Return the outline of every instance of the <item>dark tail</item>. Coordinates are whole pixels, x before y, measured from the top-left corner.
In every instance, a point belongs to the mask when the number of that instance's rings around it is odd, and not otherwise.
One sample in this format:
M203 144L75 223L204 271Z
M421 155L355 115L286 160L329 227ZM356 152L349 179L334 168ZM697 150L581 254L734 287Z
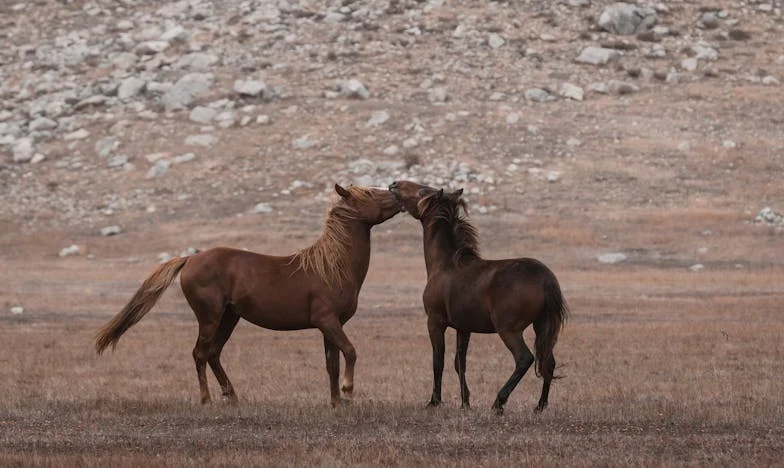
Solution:
M143 318L152 308L163 293L170 285L187 261L187 257L178 257L159 266L144 282L120 313L115 316L97 335L95 344L96 352L100 355L110 344L113 350L120 337L133 325Z
M542 312L534 322L535 336L535 343L536 371L537 375L548 381L553 379L554 363L553 349L556 343L560 331L568 319L569 311L558 282L553 274L544 281L544 304Z

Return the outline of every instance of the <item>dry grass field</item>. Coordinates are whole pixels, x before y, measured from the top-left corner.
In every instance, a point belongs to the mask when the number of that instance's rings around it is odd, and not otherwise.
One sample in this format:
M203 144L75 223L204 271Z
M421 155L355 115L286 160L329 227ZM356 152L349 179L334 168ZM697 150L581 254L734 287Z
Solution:
M582 267L557 251L557 244L577 252L582 237L564 229L554 246L542 249L563 283L573 314L555 350L560 364L547 411L538 415L533 412L542 383L530 372L511 396L505 416L497 417L489 410L496 393L511 372L513 360L496 336L474 335L467 359L473 409L461 411L457 379L449 364L445 370L444 405L435 411L424 408L431 389L430 349L419 299L424 277L415 222L401 215L376 233L371 271L356 316L345 328L359 351L355 400L346 407L330 409L321 338L317 331L270 332L242 322L223 353L223 361L241 399L238 408L218 402L201 407L191 353L197 327L177 285L173 287L151 313L121 339L117 351L98 358L91 347L94 333L126 300L155 263L128 264L125 259L94 261L78 258L58 262L26 263L11 259L2 279L16 291L37 292L26 300L33 313L4 317L0 323L0 392L3 396L0 412L0 464L105 466L324 465L456 465L460 466L543 465L776 465L784 448L784 345L779 289L784 273L781 267L729 268L698 272L639 264ZM490 232L485 236L488 256L500 256L511 248ZM659 215L650 222L670 230L674 216ZM454 333L448 332L448 357L454 350ZM751 239L759 244L766 234L757 229ZM217 384L209 373L212 396L219 395ZM295 244L280 233L279 245ZM728 242L723 255L736 255ZM657 227L643 237L657 236Z

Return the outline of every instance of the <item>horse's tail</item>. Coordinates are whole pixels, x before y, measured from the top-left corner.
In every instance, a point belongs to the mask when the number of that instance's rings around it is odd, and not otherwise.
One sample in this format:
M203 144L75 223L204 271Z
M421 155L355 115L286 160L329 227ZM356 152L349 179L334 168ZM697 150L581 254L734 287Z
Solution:
M120 337L133 325L143 318L152 308L163 293L169 286L186 263L188 257L177 257L159 266L144 282L132 298L125 306L97 335L95 343L96 353L101 354L110 344L113 350Z
M553 349L557 341L560 330L566 322L569 314L568 307L562 293L558 281L552 273L544 282L544 304L541 313L534 322L535 340L536 373L547 381L554 378L554 360Z

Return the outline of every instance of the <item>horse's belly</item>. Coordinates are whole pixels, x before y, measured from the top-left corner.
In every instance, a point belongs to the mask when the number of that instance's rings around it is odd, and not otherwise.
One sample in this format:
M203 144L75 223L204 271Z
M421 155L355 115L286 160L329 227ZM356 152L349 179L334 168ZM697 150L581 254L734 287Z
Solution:
M309 313L305 310L288 309L271 306L266 306L235 305L235 310L240 317L260 327L273 330L295 330L311 328Z
M456 330L465 331L473 333L495 333L496 331L494 326L488 315L483 314L470 311L455 311L448 314L448 325Z

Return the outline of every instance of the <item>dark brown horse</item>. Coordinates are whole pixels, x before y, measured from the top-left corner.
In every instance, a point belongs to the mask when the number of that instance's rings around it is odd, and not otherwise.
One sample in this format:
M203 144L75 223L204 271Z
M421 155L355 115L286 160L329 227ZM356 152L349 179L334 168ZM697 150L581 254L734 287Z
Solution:
M222 389L222 393L232 404L238 401L235 392L220 362L221 351L241 317L263 328L278 330L295 330L317 328L322 331L333 406L341 402L339 387L340 360L338 350L342 351L346 364L342 390L349 398L352 394L356 351L342 329L357 309L358 295L369 267L371 228L400 212L400 205L388 190L334 185L340 198L330 210L323 234L313 245L291 256L280 257L227 248L216 248L188 257L179 257L162 264L147 278L125 308L102 329L96 339L96 349L99 354L109 346L114 347L122 334L149 312L181 270L181 288L199 323L199 334L193 353L203 404L210 401L205 365L209 364Z
M433 354L434 386L429 406L438 406L441 401L441 388L445 349L444 336L447 326L457 330L457 349L453 366L459 375L462 407L469 408L469 390L465 379L467 350L471 333L497 333L511 352L515 361L514 372L499 392L492 407L501 415L509 396L532 364L536 361L536 369L544 382L537 410L541 411L547 406L549 390L555 367L553 351L560 329L567 319L568 311L557 280L552 271L539 261L528 258L488 260L480 258L476 230L458 211L466 206L461 197L463 189L450 193L407 181L398 181L390 184L390 191L396 195L406 211L422 223L426 266L428 278L423 296ZM535 358L523 340L523 330L533 323L535 333Z

